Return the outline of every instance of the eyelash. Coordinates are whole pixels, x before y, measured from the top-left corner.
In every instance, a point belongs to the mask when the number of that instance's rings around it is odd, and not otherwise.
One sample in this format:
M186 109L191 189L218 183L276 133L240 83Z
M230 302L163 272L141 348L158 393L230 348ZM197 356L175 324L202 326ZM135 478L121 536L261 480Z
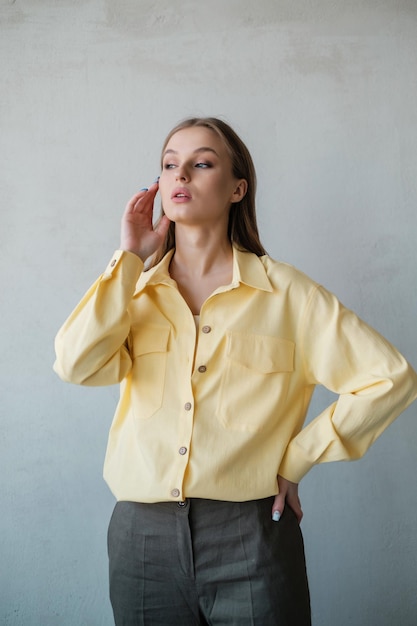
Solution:
M195 164L195 167L201 169L208 169L212 167L212 164L208 162L199 162ZM172 163L167 163L163 165L164 169L172 169L177 166L176 165Z

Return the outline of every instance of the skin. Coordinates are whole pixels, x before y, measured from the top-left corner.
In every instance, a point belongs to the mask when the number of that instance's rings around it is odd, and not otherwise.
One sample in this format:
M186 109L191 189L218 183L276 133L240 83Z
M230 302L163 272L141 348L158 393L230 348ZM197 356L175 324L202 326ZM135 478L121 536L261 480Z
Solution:
M247 190L247 182L243 179L236 179L233 174L231 160L223 142L212 130L202 127L193 127L178 131L170 138L163 156L163 167L159 182L136 194L129 201L122 217L120 249L134 253L144 261L155 252L165 239L171 221L175 222L176 249L170 266L170 275L177 282L178 288L194 314L199 314L202 305L215 289L231 282L233 253L227 233L228 217L231 205L242 200ZM274 500L272 511L282 513L286 504L292 508L299 522L303 516L298 495L298 484L277 476L279 493ZM165 214L155 229L153 225L154 199L159 189Z

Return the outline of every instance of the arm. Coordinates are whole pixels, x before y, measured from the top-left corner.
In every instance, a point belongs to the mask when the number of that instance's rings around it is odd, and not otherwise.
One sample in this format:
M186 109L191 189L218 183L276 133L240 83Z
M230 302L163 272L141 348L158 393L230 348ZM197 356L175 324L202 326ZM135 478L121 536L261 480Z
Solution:
M103 275L98 279L85 295L58 332L55 341L56 360L53 368L63 381L87 385L110 385L121 381L131 369L130 355L124 343L130 331L130 321L127 308L135 289L136 282L143 268L143 262L135 255L121 250L116 252Z
M339 395L338 400L326 409L294 437L287 448L279 473L291 482L298 483L314 464L338 460L353 460L362 457L375 440L396 417L417 397L417 375L399 352L380 335L342 305L333 295L322 288L317 287L306 310L301 331L301 345L306 379L313 384L321 384Z
M64 381L86 385L106 385L120 382L131 369L131 358L125 343L130 331L130 321L128 306L133 296L138 278L143 269L144 262L157 248L163 242L170 220L162 219L157 228L153 228L152 220L154 199L158 189L157 182L148 191L143 190L134 196L127 205L122 220L120 249L115 255L104 273L89 290L59 331L55 340L56 358L54 369Z

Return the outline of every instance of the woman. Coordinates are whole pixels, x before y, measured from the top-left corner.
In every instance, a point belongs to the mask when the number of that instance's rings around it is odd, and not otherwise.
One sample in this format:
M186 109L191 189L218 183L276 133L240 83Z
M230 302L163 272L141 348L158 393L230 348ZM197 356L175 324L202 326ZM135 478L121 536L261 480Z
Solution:
M120 249L61 329L56 340L56 370L63 380L86 385L121 384L121 395L109 436L104 475L117 500L109 529L110 593L116 624L189 625L212 624L304 626L310 624L309 596L300 524L302 513L298 496L298 483L315 463L361 457L376 438L417 395L417 376L404 359L389 343L339 303L335 297L296 269L268 258L259 240L255 214L255 174L249 151L232 129L219 119L189 119L172 130L163 146L161 179L132 197L122 218ZM302 427L315 384L323 384L340 398L309 424ZM153 227L153 203L159 189L163 210L159 222Z

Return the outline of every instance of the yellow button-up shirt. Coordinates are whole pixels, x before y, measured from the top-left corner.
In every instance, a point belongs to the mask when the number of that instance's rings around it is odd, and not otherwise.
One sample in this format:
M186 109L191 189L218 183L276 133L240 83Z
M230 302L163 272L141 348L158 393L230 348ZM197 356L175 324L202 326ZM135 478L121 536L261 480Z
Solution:
M346 308L333 295L289 265L234 249L232 284L217 289L202 305L198 327L168 270L173 250L155 267L144 273L142 261L132 253L117 251L102 276L93 285L57 334L55 370L63 380L85 385L105 385L120 383L120 399L111 428L103 473L116 499L149 502L180 500L190 497L237 501L261 498L277 493L277 473L296 483L317 463L360 458L377 437L417 396L417 375L393 346ZM337 394L339 399L303 428L307 410L315 385L320 383Z

